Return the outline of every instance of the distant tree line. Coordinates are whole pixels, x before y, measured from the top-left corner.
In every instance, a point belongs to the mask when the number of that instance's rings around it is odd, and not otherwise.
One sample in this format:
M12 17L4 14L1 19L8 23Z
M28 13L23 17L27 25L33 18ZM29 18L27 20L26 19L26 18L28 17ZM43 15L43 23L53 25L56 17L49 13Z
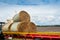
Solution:
M37 25L37 27L60 27L60 25Z

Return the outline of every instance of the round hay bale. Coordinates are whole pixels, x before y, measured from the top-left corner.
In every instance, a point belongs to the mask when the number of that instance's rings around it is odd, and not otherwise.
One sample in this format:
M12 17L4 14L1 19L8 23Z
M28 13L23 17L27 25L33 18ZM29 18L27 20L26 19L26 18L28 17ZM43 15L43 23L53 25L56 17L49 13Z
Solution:
M20 29L22 29L18 31L23 32L29 32L28 28L29 30L29 22L20 22L22 23L17 26L21 26L17 28Z
M21 23L19 22L15 22L11 25L10 30L10 31L14 32L19 31L18 28L19 26L17 25Z
M36 32L37 28L35 24L32 22L30 22L30 30L29 28L30 32Z
M9 31L10 27L11 27L12 23L8 23L6 24L2 27L2 31L7 31L5 32Z
M29 30L24 30L28 28L28 23L26 22L14 22L10 28L10 31L19 32L27 32Z
M21 21L29 22L30 20L30 16L26 11L23 11L19 12L19 14L16 14L13 18L14 22L23 22Z
M13 17L13 21L16 22L20 22L19 14L17 14Z
M22 11L20 12L19 13L20 21L23 22L21 21L30 22L30 16L26 11Z
M20 24L18 25L21 25L19 29L23 30L21 31L23 32L27 32L28 33L32 32L36 32L36 25L32 22L23 22Z
M32 22L23 22L20 24L21 26L19 29L21 28L22 30L22 32L33 33L31 32L36 33L36 25ZM27 36L23 34L22 34L22 36Z
M12 18L11 20L7 20L8 24L7 22L2 28L2 31L9 31L10 28L13 22Z

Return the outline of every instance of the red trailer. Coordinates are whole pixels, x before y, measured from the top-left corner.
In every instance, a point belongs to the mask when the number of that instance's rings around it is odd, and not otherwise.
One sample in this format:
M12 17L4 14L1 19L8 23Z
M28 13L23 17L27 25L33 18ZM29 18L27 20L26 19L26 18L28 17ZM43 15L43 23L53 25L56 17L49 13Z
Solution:
M30 39L34 39L47 40L60 40L60 32L42 32L30 33L22 32L24 33L20 32L3 32L3 33L5 36L5 38L9 38L10 37L15 38L19 38ZM25 35L23 36L20 35Z

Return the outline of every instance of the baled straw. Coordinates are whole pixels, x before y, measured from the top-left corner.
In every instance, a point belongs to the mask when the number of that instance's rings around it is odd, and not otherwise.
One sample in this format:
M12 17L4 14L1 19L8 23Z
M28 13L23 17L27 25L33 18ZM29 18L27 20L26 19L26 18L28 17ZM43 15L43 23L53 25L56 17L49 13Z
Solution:
M13 20L9 20L7 24L6 24L2 27L2 31L9 31L10 28L13 22Z
M30 16L26 11L22 11L20 12L19 13L20 21L23 22L21 21L30 22Z
M13 17L13 21L16 22L20 22L19 14L17 14Z
M30 32L33 33L31 32L36 32L37 31L36 28L37 28L35 24L32 22L30 22Z

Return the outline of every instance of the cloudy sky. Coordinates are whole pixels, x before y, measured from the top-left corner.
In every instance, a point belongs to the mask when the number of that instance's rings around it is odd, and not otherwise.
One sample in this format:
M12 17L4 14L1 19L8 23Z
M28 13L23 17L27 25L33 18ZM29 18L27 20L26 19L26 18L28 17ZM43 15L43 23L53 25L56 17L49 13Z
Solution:
M60 25L60 0L0 0L0 21L2 21L6 22L7 19L12 19L12 18L16 13L17 15L19 11L23 10L27 11L30 15L31 17L31 21L38 25Z

